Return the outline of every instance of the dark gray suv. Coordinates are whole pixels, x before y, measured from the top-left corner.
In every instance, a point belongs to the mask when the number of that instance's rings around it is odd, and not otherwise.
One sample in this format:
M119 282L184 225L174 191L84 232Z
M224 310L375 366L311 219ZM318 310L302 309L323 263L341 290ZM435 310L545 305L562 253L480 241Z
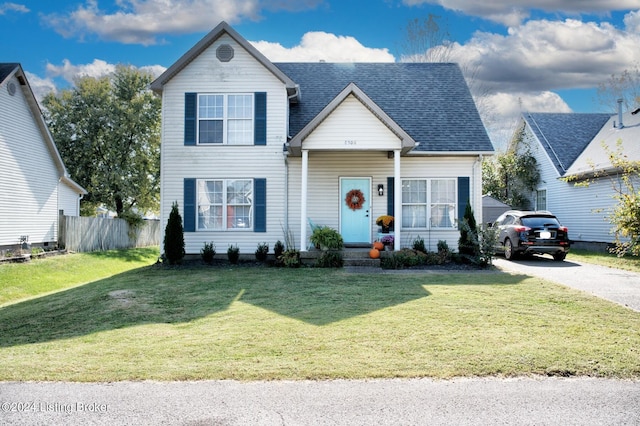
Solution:
M546 211L527 211L511 210L502 214L491 226L499 230L498 244L495 252L504 254L506 260L511 260L521 255L538 254L551 254L556 261L563 261L570 248L570 242L567 228L561 225L556 216Z

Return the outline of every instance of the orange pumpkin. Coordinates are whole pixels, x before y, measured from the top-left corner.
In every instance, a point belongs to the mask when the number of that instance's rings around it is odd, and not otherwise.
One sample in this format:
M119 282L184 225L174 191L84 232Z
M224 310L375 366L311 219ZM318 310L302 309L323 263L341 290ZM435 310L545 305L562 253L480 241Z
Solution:
M369 255L372 259L376 259L380 258L380 252L378 249L374 248L373 248L369 251Z
M383 250L384 248L384 247L383 243L379 241L375 241L373 244L373 248L379 250Z

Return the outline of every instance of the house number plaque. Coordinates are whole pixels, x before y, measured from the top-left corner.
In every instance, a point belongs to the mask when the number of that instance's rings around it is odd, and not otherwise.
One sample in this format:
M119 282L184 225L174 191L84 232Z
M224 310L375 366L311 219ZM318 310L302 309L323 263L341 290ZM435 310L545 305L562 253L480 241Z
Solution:
M345 145L350 146L357 145L357 141L355 140L345 140L344 143Z

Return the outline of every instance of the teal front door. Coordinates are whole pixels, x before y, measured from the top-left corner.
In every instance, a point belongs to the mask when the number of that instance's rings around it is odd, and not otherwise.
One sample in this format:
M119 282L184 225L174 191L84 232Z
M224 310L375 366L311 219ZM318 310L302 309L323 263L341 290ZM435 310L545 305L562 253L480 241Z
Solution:
M371 243L371 220L370 216L371 186L371 182L370 178L340 178L340 184L341 204L340 231L345 243Z

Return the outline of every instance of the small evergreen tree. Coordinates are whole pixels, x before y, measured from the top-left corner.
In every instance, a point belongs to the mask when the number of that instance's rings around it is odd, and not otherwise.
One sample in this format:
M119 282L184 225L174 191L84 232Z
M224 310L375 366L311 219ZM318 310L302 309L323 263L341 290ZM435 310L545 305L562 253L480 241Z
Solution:
M179 213L177 202L174 201L165 230L164 245L164 254L169 264L173 265L182 263L185 253L184 231L181 217Z
M472 207L469 201L468 201L466 206L462 224L460 226L459 253L461 254L470 256L474 258L479 256L480 250L479 242L477 232L477 226Z

